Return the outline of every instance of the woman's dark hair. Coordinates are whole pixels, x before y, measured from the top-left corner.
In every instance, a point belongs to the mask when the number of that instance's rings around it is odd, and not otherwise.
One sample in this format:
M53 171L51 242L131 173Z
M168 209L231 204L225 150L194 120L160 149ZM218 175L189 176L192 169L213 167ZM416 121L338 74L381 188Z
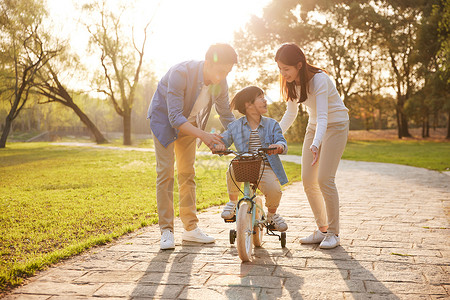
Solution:
M255 86L249 86L239 91L234 97L231 102L231 108L234 109L238 110L241 114L245 114L246 112L246 108L245 103L254 103L255 99L260 95L264 95L264 91L260 88Z
M300 96L298 103L304 102L307 98L307 70L316 73L322 71L327 72L320 68L307 63L306 58L303 52L296 44L290 43L286 43L281 46L277 51L275 58L275 62L280 62L286 65L292 66L296 67L299 62L301 62L302 66L298 73L300 80L300 85L301 89L300 94L298 96L295 88L295 81L291 82L287 82L285 78L280 74L280 78L281 96L287 101L296 99Z
M238 62L237 54L236 53L234 49L228 44L224 44L218 43L219 44L214 44L210 46L206 53L205 58L205 60L215 63L224 64L234 64Z

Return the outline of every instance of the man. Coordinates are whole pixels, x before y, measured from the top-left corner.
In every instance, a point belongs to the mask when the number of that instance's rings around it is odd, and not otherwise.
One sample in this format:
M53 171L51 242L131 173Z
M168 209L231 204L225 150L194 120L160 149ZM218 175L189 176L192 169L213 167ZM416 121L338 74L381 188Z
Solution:
M202 232L197 226L198 220L196 214L195 171L194 167L197 137L211 149L217 144L222 144L221 137L204 131L213 103L220 117L221 122L226 129L230 122L235 120L229 106L228 89L226 77L237 62L237 55L234 49L228 44L214 44L208 50L203 61L186 61L173 66L161 79L151 102L148 113L155 146L156 159L157 185L156 191L160 230L161 234L160 249L174 249L174 216L173 197L174 175L174 153L176 157L178 175L180 216L184 229L182 236L183 240L201 243L213 243L215 239Z

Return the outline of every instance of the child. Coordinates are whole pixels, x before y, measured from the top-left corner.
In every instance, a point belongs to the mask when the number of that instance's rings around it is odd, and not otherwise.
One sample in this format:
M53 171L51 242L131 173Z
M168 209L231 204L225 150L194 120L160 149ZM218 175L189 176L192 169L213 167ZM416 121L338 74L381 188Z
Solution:
M281 185L286 184L288 180L282 164L278 154L287 154L287 143L282 134L281 126L273 119L262 116L267 110L267 101L264 97L264 91L255 86L250 86L239 91L231 101L231 107L246 115L229 124L227 130L221 134L225 146L215 146L215 150L224 150L230 146L234 142L237 152L257 152L258 148L265 147L276 148L276 150L270 150L263 160L264 165L264 172L258 187L266 197L266 205L268 209L267 221L274 225L275 229L279 231L286 231L288 227L285 221L280 215L276 213L282 194L281 189ZM235 213L235 209L238 199L239 191L231 177L232 167L227 172L227 184L230 202L227 203L221 215L225 219L231 219ZM239 186L241 183L236 182Z

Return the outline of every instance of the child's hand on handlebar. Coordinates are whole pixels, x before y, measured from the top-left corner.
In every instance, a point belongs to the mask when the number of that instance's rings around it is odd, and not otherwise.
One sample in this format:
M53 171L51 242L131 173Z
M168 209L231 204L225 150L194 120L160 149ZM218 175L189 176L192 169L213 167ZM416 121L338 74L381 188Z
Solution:
M270 155L279 154L283 153L284 148L283 147L282 145L278 144L273 144L268 147L269 148L278 148L275 150L271 150L267 151L267 154Z

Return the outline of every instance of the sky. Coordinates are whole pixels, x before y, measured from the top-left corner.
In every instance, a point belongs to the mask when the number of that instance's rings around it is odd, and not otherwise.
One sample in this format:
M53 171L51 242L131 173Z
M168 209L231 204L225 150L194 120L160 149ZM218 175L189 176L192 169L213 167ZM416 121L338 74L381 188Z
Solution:
M173 65L179 62L192 59L201 60L210 45L219 42L232 43L234 32L244 27L252 15L261 16L263 8L272 0L135 0L136 8L125 17L126 22L134 24L138 38L139 28L143 28L148 21L152 19L146 45L146 63L150 63L157 77L160 78ZM89 1L83 0L47 0L53 25L57 28L59 33L65 38L70 37L72 46L76 51L82 51L86 48L89 35L85 28L79 24L79 14L74 13L78 4ZM107 5L116 5L120 3L128 3L134 0L107 0ZM236 65L228 78L229 86L233 83ZM98 58L83 57L91 63L98 63Z

